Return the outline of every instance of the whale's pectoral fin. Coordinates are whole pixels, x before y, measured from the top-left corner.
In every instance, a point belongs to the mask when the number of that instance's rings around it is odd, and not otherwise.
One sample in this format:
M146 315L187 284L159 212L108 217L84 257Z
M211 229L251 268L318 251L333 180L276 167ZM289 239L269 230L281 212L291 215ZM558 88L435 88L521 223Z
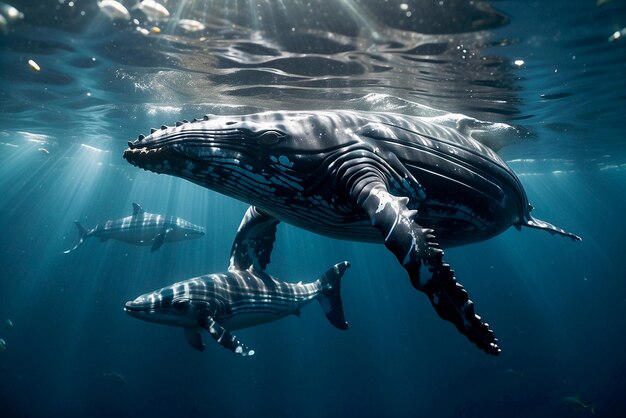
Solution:
M264 270L270 262L270 258L273 247L275 241L276 227L279 222L277 219L264 213L254 206L250 206L246 212L238 230L232 246L229 269L246 270L251 267L257 270Z
M173 228L168 228L163 231L164 232L158 234L154 239L154 241L150 251L153 252L157 251L164 243L166 238L169 233L173 231Z
M417 211L407 209L408 198L391 195L383 184L377 184L368 191L362 192L358 204L369 214L372 223L382 234L386 248L392 252L408 272L411 282L416 289L426 293L440 317L451 322L472 342L489 354L497 355L501 352L496 339L486 323L481 322L480 317L474 313L474 307L463 287L455 280L453 270L443 262L443 252L434 240L433 230L423 228L414 221Z
M224 347L241 356L251 356L255 354L255 351L251 349L242 343L232 334L215 321L211 316L207 316L202 325L216 341Z
M202 352L205 348L200 332L200 328L184 328L184 333L185 337L191 346L195 349Z

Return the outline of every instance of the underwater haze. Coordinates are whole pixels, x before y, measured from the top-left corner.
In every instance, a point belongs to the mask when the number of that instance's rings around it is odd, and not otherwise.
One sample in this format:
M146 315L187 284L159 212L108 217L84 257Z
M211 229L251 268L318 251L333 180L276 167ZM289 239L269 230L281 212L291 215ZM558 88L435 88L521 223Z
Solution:
M626 325L626 217L626 0L480 1L454 0L166 0L155 2L76 0L10 0L0 6L0 417L170 417L174 416L287 418L352 417L626 417ZM485 354L436 314L426 296L412 288L406 272L384 245L335 240L280 222L268 272L281 280L311 282L341 260L350 261L341 290L348 331L333 328L316 302L282 320L235 332L257 354L244 358L220 347L206 332L204 353L190 347L181 329L140 321L123 312L125 301L175 282L228 269L232 241L248 205L177 177L156 174L132 166L121 157L127 143L157 127L210 114L245 114L270 110L322 110L343 109L438 117L443 125L470 124L505 146L498 152L520 178L536 216L583 237L581 243L530 228L509 230L485 242L446 249L446 259L501 343L502 353L496 357ZM91 237L66 255L80 240L74 220L86 228L131 215L134 202L150 213L176 216L204 228L205 236L164 244L159 248Z

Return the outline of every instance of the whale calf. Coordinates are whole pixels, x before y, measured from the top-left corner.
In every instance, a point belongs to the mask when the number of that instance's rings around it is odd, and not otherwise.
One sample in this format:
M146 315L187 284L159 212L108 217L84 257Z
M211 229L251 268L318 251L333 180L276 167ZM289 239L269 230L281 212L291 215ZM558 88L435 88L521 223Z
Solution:
M590 414L595 414L595 408L593 405L584 403L578 395L576 396L568 396L561 399L562 403L568 407L578 412L580 412L588 409L592 413Z
M67 254L77 249L88 237L98 237L102 241L112 239L136 245L151 246L151 253L157 250L165 243L199 238L205 235L204 228L193 224L179 217L167 216L145 212L139 204L133 203L133 214L117 220L109 220L102 224L96 225L93 229L87 230L77 221L75 222L79 235L79 242L72 248L63 252Z
M300 308L317 299L330 323L341 330L346 330L348 325L344 318L343 307L340 295L340 280L349 265L346 261L335 265L314 282L308 283L292 283L282 282L262 271L230 269L226 272L206 275L186 280L140 296L126 303L124 309L129 315L147 321L184 328L184 335L192 347L200 351L204 350L205 346L202 339L201 330L206 330L219 344L239 355L246 356L254 355L255 351L239 341L232 331L274 321L293 314L299 316Z
M274 228L280 220L332 238L383 243L406 270L413 286L426 294L440 317L453 323L458 330L485 352L496 355L501 351L494 334L475 312L473 304L464 288L457 281L451 266L444 261L442 248L481 241L499 234L512 226L536 228L578 240L578 236L532 216L530 205L520 180L496 152L501 145L497 140L476 135L476 140L462 129L439 124L436 119L388 113L337 110L333 111L277 111L243 115L207 116L151 130L149 136L140 135L124 152L124 158L132 164L150 171L177 176L252 205L245 215L233 245L246 247L256 254L257 270L264 268L265 253L270 252L273 241L264 239L266 228ZM248 256L244 250L235 262L247 264Z

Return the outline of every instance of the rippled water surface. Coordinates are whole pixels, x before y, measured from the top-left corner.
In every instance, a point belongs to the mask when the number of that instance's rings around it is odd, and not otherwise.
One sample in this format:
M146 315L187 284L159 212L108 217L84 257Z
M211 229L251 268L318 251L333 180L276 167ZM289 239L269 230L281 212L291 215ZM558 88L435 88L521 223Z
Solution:
M171 17L152 20L130 0L124 2L131 18L111 20L95 0L13 0L22 16L11 16L6 5L0 7L0 228L0 322L10 318L14 326L0 329L0 415L9 417L178 415L287 417L408 416L443 417L567 417L591 415L591 411L563 398L577 396L599 416L624 416L626 329L621 322L626 304L624 245L626 198L626 117L626 1L605 1L323 0L162 0ZM521 179L538 216L583 236L581 244L536 231L509 231L490 241L445 252L457 275L500 338L504 352L498 359L485 356L436 316L427 300L411 288L404 272L383 246L333 240L280 224L270 272L287 281L311 281L337 261L351 260L342 291L350 329L344 334L328 325L317 307L307 307L300 319L293 317L237 334L258 352L253 359L236 358L209 340L204 354L189 348L180 330L136 321L122 311L124 301L172 282L226 268L232 241L246 205L179 179L141 171L121 159L126 143L153 128L205 115L291 110L353 109L438 117L447 126L471 126L504 146L500 153ZM134 201L150 212L175 214L207 228L202 240L167 245L152 255L147 248L92 239L71 255L61 253L76 243L74 219L88 226L129 215Z

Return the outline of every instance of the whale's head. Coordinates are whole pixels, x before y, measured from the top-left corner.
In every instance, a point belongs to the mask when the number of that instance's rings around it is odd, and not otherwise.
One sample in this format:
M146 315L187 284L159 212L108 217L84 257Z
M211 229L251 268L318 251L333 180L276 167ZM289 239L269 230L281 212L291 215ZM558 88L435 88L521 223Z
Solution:
M140 135L137 140L130 142L123 157L133 165L153 172L174 175L245 201L254 201L254 196L283 195L302 190L305 186L304 182L318 169L329 163L328 156L337 152L341 145L337 143L336 134L337 127L335 121L312 113L300 112L269 112L240 116L206 116L201 120L179 122L174 127L163 126L159 129L153 129L148 136Z
M198 327L201 319L205 317L211 308L211 303L203 298L197 297L203 293L196 290L203 285L201 279L191 279L139 296L133 300L125 303L124 310L129 315L145 321L167 325L182 327Z
M180 239L194 239L202 237L205 235L205 228L194 224L181 218L175 218L176 230L176 235L180 235Z

